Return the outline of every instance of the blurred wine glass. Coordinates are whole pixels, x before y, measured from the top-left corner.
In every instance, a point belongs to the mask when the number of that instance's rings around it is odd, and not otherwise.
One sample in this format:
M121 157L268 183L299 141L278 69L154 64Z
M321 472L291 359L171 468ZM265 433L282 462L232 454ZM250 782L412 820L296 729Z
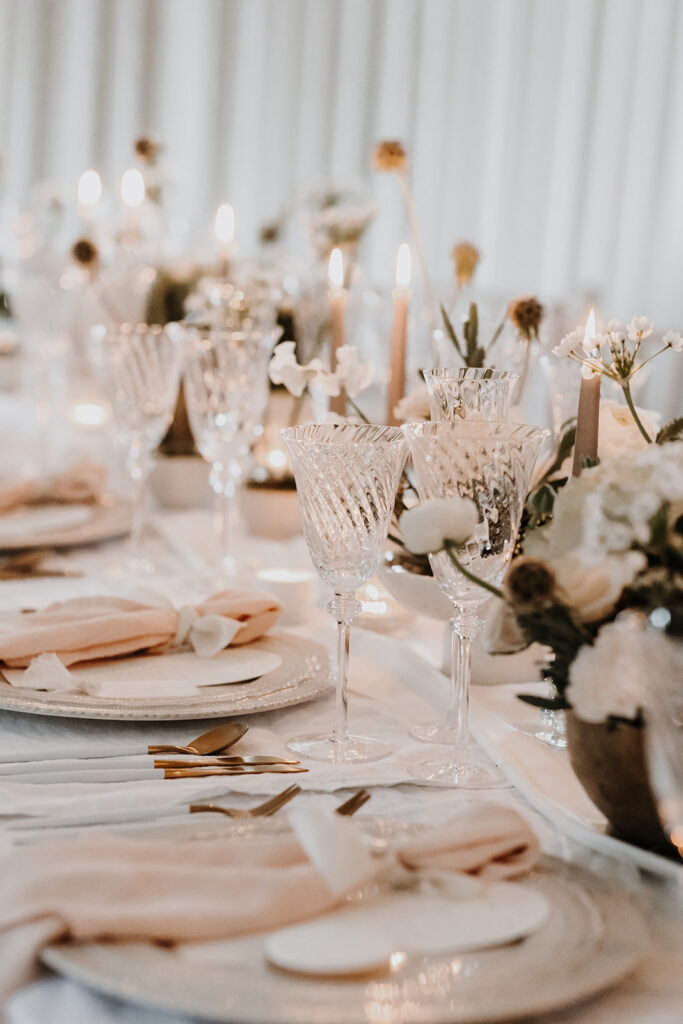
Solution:
M110 326L98 326L91 332L89 352L112 406L112 426L117 436L127 448L125 467L133 484L133 499L129 567L136 572L153 571L154 566L142 553L141 544L144 525L144 503L146 486L154 461L154 454L172 419L178 391L181 363L181 349L166 328L156 325L126 323Z

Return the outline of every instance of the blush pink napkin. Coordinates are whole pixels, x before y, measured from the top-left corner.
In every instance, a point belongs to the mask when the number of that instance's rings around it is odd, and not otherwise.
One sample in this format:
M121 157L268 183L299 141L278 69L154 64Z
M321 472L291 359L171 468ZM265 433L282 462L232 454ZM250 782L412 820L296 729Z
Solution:
M81 462L71 467L63 473L43 480L37 479L17 480L0 487L0 512L7 512L23 505L47 503L90 503L96 501L101 494L105 478L104 466L89 462Z
M159 651L175 638L180 614L172 607L156 607L120 598L104 596L73 599L52 605L43 610L26 614L11 613L0 616L0 661L9 667L18 668L28 666L34 657L46 653L55 653L66 666L79 662L108 658L145 651ZM271 595L260 591L232 590L216 594L195 607L199 616L216 615L239 621L242 625L230 643L238 645L250 643L268 631L279 617L281 606Z
M229 938L270 930L318 916L342 902L343 896L332 894L295 839L159 842L125 839L107 834L20 849L0 862L0 997L29 980L38 952L45 944L67 938L78 940L115 939L181 943ZM433 866L486 878L517 877L530 869L539 857L538 841L524 820L510 809L488 804L404 845L395 853L399 861L416 869Z

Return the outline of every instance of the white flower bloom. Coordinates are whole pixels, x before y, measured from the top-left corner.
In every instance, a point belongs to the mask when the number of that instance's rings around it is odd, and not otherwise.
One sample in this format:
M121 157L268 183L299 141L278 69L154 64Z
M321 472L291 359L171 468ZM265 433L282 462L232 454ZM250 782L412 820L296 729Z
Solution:
M339 381L346 394L353 399L371 384L374 376L374 367L371 361L363 361L356 347L346 345L337 349L337 359L336 374Z
M618 621L605 625L600 629L595 644L582 647L569 669L569 685L565 695L578 717L588 722L601 723L611 716L633 720L648 702L648 680L672 675L680 677L683 667L683 657L680 646L665 635L634 629Z
M399 525L404 542L407 548L416 554L424 554L437 552L443 549L448 540L459 546L470 538L479 520L479 513L474 503L469 500L454 496L450 498L430 499L404 512L400 518Z
M601 461L631 451L647 450L648 444L640 432L630 411L626 405L612 400L602 400L600 405L598 444L598 456ZM659 429L660 417L658 413L636 407L638 415L647 433L654 439Z
M652 334L654 327L654 322L645 316L633 317L627 326L627 336L630 341L635 342L642 340L648 337Z
M299 364L296 359L295 342L287 341L276 346L270 361L268 369L270 380L277 385L283 385L295 397L300 397L308 386L331 396L340 395L340 383L337 375L327 371L320 359L313 359L307 364Z
M624 588L633 582L634 577L647 567L646 556L640 552L630 551L625 554L608 556L595 566L586 566L571 552L550 564L555 574L557 588L562 601L571 608L577 620L583 622L592 622L610 616Z
M303 393L308 381L304 367L297 363L295 351L296 347L295 342L287 341L277 345L270 360L268 369L270 380L277 385L284 385L293 396L300 397Z
M426 385L422 384L399 401L393 410L395 418L404 422L430 419L430 410L429 393Z
M662 342L666 345L670 347L675 351L679 352L683 352L683 336L680 332L671 330L667 332L663 337Z
M578 350L583 355L583 350L584 328L579 327L562 338L558 345L553 348L553 354L558 357L567 357L573 352Z

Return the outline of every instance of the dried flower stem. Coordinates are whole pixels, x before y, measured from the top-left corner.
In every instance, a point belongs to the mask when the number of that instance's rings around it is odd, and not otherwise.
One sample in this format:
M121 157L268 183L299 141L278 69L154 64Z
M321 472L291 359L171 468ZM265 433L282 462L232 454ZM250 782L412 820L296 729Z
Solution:
M530 358L531 342L529 338L524 338L525 348L523 364L515 395L515 405L520 405L522 401L527 382L530 364Z
M444 547L453 565L470 581L499 599L503 599L503 593L500 589L478 577L465 568L457 557L454 552L456 545L449 541L447 541Z
M437 310L427 268L415 207L405 171L401 170L397 175L403 196L410 224L413 241L420 266L425 295L425 308L429 313L429 321L432 328L437 324Z

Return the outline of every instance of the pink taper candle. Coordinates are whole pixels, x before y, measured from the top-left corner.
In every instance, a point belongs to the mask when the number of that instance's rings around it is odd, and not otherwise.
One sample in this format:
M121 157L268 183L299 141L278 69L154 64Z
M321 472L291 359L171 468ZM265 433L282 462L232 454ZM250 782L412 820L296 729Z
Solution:
M576 477L581 474L583 459L588 458L597 458L598 446L599 416L601 377L600 373L593 370L585 363L582 367L582 373L578 409L572 475ZM591 309L586 321L583 346L587 356L596 346L596 318L594 309Z
M338 248L334 248L330 255L328 268L329 296L331 323L330 369L334 372L337 366L337 351L345 345L345 318L347 294L344 285L344 273L342 251ZM346 413L346 400L344 395L330 397L330 412L343 417Z
M394 316L392 334L390 368L387 397L387 423L394 426L398 423L395 413L396 406L405 393L405 372L408 310L410 297L411 261L410 247L406 242L399 246L396 262L396 286L393 293L394 303Z

